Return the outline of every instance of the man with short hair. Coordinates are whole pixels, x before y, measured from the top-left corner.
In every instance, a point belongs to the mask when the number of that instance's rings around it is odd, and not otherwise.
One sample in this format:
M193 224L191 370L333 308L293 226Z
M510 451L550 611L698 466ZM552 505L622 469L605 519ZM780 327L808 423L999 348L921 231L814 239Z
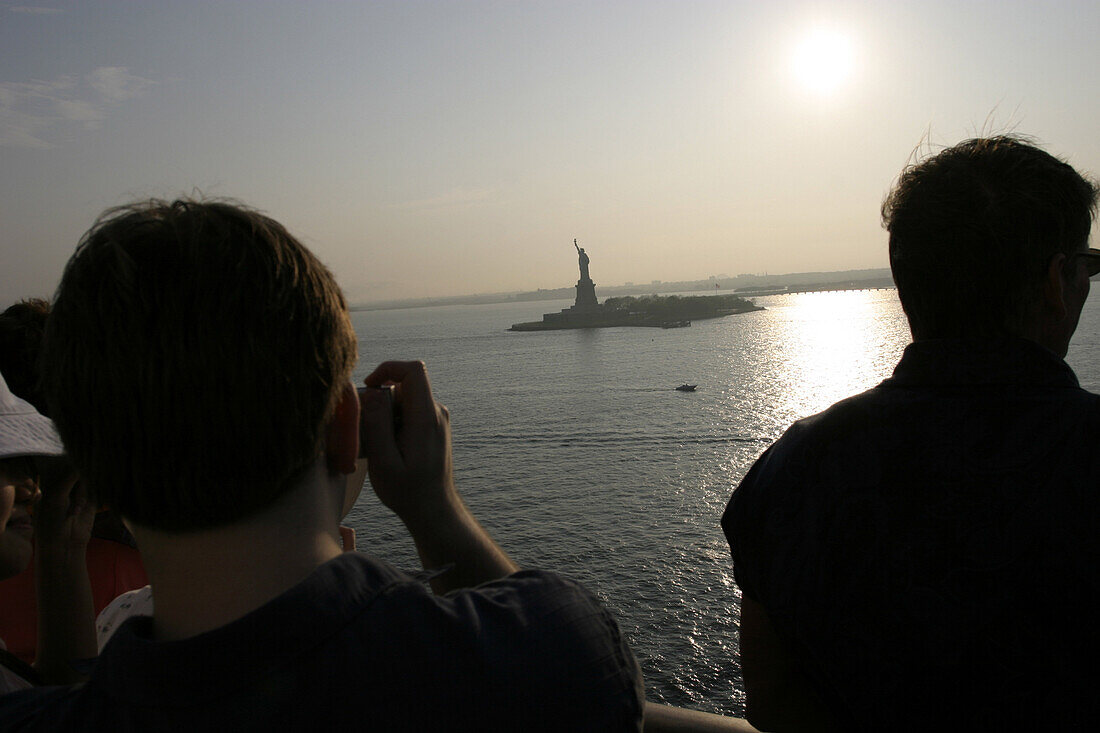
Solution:
M548 573L519 570L467 511L453 484L448 412L434 400L422 362L384 362L367 379L362 401L349 379L357 347L343 296L329 271L277 222L232 204L154 201L111 212L86 235L65 270L48 327L42 365L49 404L66 448L91 491L122 514L138 540L155 595L155 615L132 618L113 635L84 687L19 692L0 703L2 730L553 730L637 730L641 723L641 674L614 621L592 596L573 583ZM408 527L434 590L372 557L341 551L338 523L362 481L354 478L363 451L375 493Z
M889 380L795 424L759 458L734 494L722 519L742 594L741 653L749 721L766 730L1081 730L1096 729L1099 637L1094 623L1100 553L1096 523L1100 477L1100 398L1081 389L1064 357L1089 290L1089 277L1100 271L1100 251L1087 249L1098 189L1073 168L1016 136L968 140L906 169L883 205L892 272L914 337Z

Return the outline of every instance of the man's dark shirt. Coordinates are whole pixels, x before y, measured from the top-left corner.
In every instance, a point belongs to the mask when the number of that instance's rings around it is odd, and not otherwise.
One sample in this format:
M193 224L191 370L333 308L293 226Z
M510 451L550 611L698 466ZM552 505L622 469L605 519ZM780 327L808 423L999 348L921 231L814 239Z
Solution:
M794 424L755 464L732 497L721 522L733 554L736 580L744 595L763 606L792 657L846 729L885 731L946 727L970 730L1062 729L1096 725L1100 647L1096 621L1100 466L1100 397L1081 390L1071 369L1051 352L1027 340L995 342L922 341L909 346L892 376L877 387Z
M88 683L79 688L37 688L0 697L0 730L141 732L146 731L332 731L639 731L644 697L640 670L610 614L580 586L550 573L526 571L474 588L435 597L422 583L362 554L346 553L319 568L304 581L257 610L219 629L180 641L154 642L150 617L134 617L122 625L105 648Z

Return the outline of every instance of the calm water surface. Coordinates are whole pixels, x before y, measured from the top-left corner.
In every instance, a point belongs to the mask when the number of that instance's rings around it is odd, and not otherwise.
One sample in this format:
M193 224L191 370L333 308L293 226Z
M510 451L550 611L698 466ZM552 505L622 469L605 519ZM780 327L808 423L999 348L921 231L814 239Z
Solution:
M563 301L359 312L352 315L361 345L356 380L386 359L425 359L437 398L451 409L457 482L467 504L496 540L521 566L552 569L577 579L596 593L616 615L644 670L649 700L742 716L744 697L736 655L739 597L719 519L731 492L759 454L792 422L887 378L911 338L894 290L775 295L755 300L767 310L694 323L683 329L622 328L511 334L506 327L570 305ZM348 519L358 534L360 549L412 570L418 567L414 547L401 525L367 491ZM1100 297L1087 307L1068 359L1087 389L1100 391ZM672 388L684 382L698 384L696 393L679 393Z

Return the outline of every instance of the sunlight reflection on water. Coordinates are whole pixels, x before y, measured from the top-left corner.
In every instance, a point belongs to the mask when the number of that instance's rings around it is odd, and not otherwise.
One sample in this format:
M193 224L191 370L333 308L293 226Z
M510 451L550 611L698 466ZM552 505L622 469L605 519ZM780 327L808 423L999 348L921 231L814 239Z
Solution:
M733 489L760 453L793 422L888 377L910 337L894 290L774 295L757 300L766 310L691 324L681 329L626 328L511 334L507 326L569 305L560 301L357 313L352 316L360 341L359 379L382 359L426 359L436 396L452 410L456 479L468 504L498 542L523 566L553 569L577 579L599 595L617 617L645 671L648 699L728 714L743 714L743 695L736 652L739 597L719 519ZM368 490L348 518L359 534L361 549L411 569L417 565L414 549L401 524L372 501ZM699 384L697 392L684 394L672 389L683 382Z
M773 356L781 365L776 374L781 398L776 407L792 420L821 411L838 400L867 389L889 375L909 339L908 327L899 307L882 307L880 291L844 291L800 294L791 297L790 318L781 321L783 328L773 343Z

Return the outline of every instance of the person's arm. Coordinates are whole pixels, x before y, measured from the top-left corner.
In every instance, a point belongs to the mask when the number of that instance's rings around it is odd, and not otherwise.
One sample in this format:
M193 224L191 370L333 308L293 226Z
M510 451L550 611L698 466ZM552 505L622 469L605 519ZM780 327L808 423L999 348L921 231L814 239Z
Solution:
M78 483L67 460L63 459L38 459L42 497L35 513L35 575L38 611L38 637L35 667L49 684L66 684L80 681L83 677L72 664L75 660L90 659L97 655L94 606L86 562L86 552L96 509L82 483Z
M758 729L770 731L836 731L835 721L801 672L797 670L784 642L778 636L764 607L743 594L741 603L740 652L742 671L746 693L746 718Z
M423 361L386 362L378 366L365 380L367 387L394 386L392 402L387 390L368 389L362 399L361 429L365 431L365 452L371 484L380 500L404 522L414 541L423 566L427 571L453 565L450 569L431 580L433 590L440 594L459 588L470 587L514 573L519 569L481 527L462 501L454 484L448 410L434 400ZM400 411L401 425L395 426L395 411Z
M644 709L643 733L757 733L757 729L742 719L717 715L700 711L660 704L646 701Z

